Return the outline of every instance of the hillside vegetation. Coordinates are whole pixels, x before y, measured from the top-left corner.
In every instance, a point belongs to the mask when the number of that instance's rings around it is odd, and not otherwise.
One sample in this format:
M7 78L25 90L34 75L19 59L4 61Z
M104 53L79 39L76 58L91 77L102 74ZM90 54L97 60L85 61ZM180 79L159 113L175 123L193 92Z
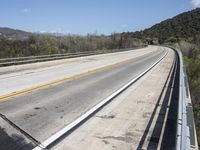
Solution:
M199 40L200 36L200 8L197 8L197 9L187 12L181 14L170 19L163 21L160 23L155 25L150 28L144 30L144 31L137 32L123 33L130 37L146 40L149 40L150 43L160 44L168 42L170 42L174 43L179 42L183 40L185 40L189 42Z
M27 56L37 55L50 54L66 53L70 52L85 51L97 50L116 49L130 48L139 47L143 46L143 44L140 40L131 38L125 38L123 37L119 34L113 34L109 36L92 34L88 34L87 36L73 35L68 34L70 35L57 36L50 34L33 34L28 37L29 38L17 38L14 33L14 35L9 35L9 36L1 34L0 38L0 58L14 57ZM19 37L19 33L18 36Z

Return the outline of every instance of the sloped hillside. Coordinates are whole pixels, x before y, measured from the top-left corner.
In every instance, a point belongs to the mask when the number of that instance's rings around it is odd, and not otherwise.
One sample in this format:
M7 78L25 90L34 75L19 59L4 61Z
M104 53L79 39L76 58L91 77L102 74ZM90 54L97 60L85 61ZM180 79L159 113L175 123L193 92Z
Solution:
M6 27L0 27L0 36L7 38L20 39L22 39L27 38L33 34L33 33L28 32L20 30L8 28Z
M197 8L197 9L187 12L181 14L174 17L170 19L168 19L149 28L139 32L133 32L125 33L123 34L131 37L138 38L145 40L147 38L156 39L160 42L158 43L163 43L169 41L175 42L183 39L187 39L191 41L196 40L198 37L200 40L200 8Z

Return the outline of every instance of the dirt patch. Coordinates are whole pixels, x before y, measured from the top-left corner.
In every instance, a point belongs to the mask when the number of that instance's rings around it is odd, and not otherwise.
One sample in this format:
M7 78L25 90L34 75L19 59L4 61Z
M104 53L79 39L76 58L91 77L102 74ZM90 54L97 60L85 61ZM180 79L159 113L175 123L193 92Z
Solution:
M103 141L106 145L110 143L106 140L102 140L102 143Z
M105 139L103 140L107 139L111 139L121 141L127 143L132 143L132 139L133 141L132 137L128 136L116 136L118 137L112 136L106 136L104 137L98 137L96 138Z
M111 119L115 118L115 115L108 115L110 116L105 115L103 116L96 116L96 117L104 119Z
M36 110L42 109L39 107L34 107L35 111Z
M28 119L37 115L38 114L25 114L25 115L24 119Z
M134 136L133 132L128 132L124 135L129 136Z

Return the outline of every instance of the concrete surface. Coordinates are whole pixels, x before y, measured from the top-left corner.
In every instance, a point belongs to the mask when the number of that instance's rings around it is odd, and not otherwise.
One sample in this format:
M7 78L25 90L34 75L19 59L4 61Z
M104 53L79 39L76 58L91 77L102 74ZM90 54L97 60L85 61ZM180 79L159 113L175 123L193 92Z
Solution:
M11 73L1 74L0 77L0 98L5 95L18 92L22 90L28 89L34 87L46 84L53 81L58 80L69 77L71 77L78 74L86 73L89 71L106 66L124 61L133 58L139 57L148 54L157 52L161 48L154 46L149 46L149 47L137 50L107 54L96 55L77 58L73 58L64 60L60 60L49 62L43 62L39 63L23 65L15 66L11 66L11 67L14 71L17 68L22 68L29 69L23 71ZM0 68L1 72L6 72L10 67L2 67ZM45 66L49 63L52 65L53 62L56 66L46 67ZM43 66L42 68L36 69L31 69L29 68L34 68L34 66Z
M128 82L136 76L145 70L165 54L169 50L163 49L143 58L129 62L98 72L79 78L65 82L39 90L28 93L11 99L7 101L0 102L0 113L4 114L8 118L25 131L36 139L41 142L43 141L72 121L93 106Z
M155 122L158 116L159 111L162 105L162 100L160 100L159 104L154 117L151 122L150 119L157 104L161 92L164 87L165 83L173 62L174 58L174 52L170 50L167 56L160 64L147 74L141 79L129 88L116 98L110 103L86 122L69 135L50 149L61 150L65 149L70 150L81 150L85 149L90 150L117 150L128 150L132 149L134 150L138 148L141 149L147 149L151 135L155 125ZM150 121L150 125L147 129L147 127Z
M34 148L37 145L29 139L18 131L17 129L12 126L7 122L4 119L0 118L0 149L3 150L25 150Z
M70 58L62 59L46 61L42 62L35 62L26 64L16 65L0 67L0 74L6 74L14 72L18 72L26 70L38 69L43 68L54 66L65 64L69 62L75 61L79 61L81 59L79 58L84 59L88 57L89 58L93 58L94 55L90 55L86 56L81 56L77 58L78 57ZM115 54L119 52L115 52L116 53L100 54L96 54L95 57L97 56L101 57L105 55L107 56L111 54L112 56L117 55ZM118 53L122 53L126 52L122 50L121 52ZM134 49L137 51L140 49ZM142 48L141 49L142 51Z

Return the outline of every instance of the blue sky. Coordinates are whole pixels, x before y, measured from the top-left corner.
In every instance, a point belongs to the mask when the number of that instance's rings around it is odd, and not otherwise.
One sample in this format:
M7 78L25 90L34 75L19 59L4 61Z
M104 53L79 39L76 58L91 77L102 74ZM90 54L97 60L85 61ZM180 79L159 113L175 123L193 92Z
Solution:
M56 32L78 34L96 33L101 34L109 34L115 32L121 32L141 30L151 26L161 21L174 16L182 12L190 10L200 6L200 0L1 0L0 7L0 27L9 27L34 32Z

